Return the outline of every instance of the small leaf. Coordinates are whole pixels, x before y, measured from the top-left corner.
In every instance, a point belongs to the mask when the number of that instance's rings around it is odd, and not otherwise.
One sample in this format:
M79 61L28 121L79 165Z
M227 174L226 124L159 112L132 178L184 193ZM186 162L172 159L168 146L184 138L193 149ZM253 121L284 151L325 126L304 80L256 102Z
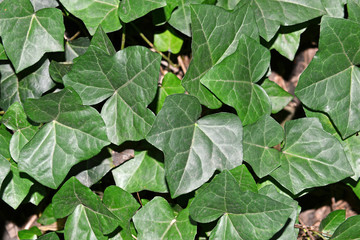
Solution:
M84 54L89 46L90 45L90 41L88 38L84 37L82 37L75 39L76 40L66 42L65 47L65 58L66 60L71 62L77 57Z
M170 206L168 202L164 199L160 197L156 197L138 211L133 218L134 223L136 228L138 232L138 239L150 239L148 240L157 239L194 239L196 232L196 226L191 223L189 216L189 212L187 208L183 210L176 216L173 210Z
M164 164L157 161L153 158L148 155L144 150L143 152L135 152L135 158L128 161L124 163L112 171L112 174L114 178L116 185L127 191L131 193L135 192L139 192L145 190L156 192L167 192L167 188L165 180L165 175Z
M265 79L261 86L265 91L269 97L271 102L272 110L272 114L274 114L282 110L293 98L291 94L287 92L274 82L269 80L270 79Z
M271 173L272 177L293 194L297 194L307 188L322 186L339 181L354 174L348 161L342 146L336 138L324 131L318 119L314 118L304 118L286 122L285 127L285 145L282 151L280 162L281 166Z
M270 52L264 47L251 38L243 35L239 40L239 44L237 50L231 55L226 58L207 72L205 76L200 81L209 89L223 102L235 108L244 126L255 122L264 115L270 115L271 111L271 103L269 98L265 91L260 86L255 84L266 72L270 63Z
M207 116L198 120L201 110L201 106L198 100L194 97L188 95L176 94L167 97L162 109L159 113L146 140L164 152L165 158L165 171L167 180L171 194L174 197L187 193L197 188L207 181L213 174L215 170L232 169L242 163L242 127L239 118L235 115L228 113L220 113Z
M43 225L49 225L56 222L56 218L54 217L53 206L51 202L45 209L42 213L40 217L38 218L37 222Z
M339 226L341 224L345 221L346 217L346 211L344 210L335 210L327 215L321 222L318 230L324 233L328 236L334 235L333 234L334 232Z
M0 42L0 60L7 60L8 59L3 46Z
M360 215L356 215L356 216L349 217L346 221L341 224L340 225L336 230L330 239L331 240L358 240L360 235Z
M38 240L60 240L60 239L56 233L55 232L52 232L45 234L39 237Z
M159 0L155 1L151 0L122 0L120 3L119 9L118 10L118 14L121 20L126 23L130 22L145 15L151 11L155 9L160 8L166 6L166 0Z
M65 62L61 62L51 61L49 68L49 73L51 77L55 82L60 83L62 84L63 82L62 78L71 70L73 64Z
M164 32L158 34L154 34L154 44L156 48L160 51L165 52L170 52L174 54L176 54L180 52L183 42L183 40L170 31L169 30L165 30Z
M167 96L178 93L184 93L185 91L181 84L181 80L174 74L169 72L164 77L162 81L162 83L158 91L158 99L156 109L156 113L158 113L162 107Z
M282 142L284 136L284 132L282 128L271 116L265 116L259 120L255 123L244 127L244 138L243 142L244 152L244 161L248 162L258 177L261 178L269 174L274 170L280 166L280 152L272 147Z
M42 233L38 227L34 226L26 230L22 230L18 232L18 236L20 240L24 239L25 240L34 239L38 239L38 236L42 235Z
M104 0L100 1L94 0L59 0L65 8L75 16L81 19L84 23L90 34L93 35L100 24L105 32L112 32L121 29L121 24L117 13L119 4L119 0Z
M35 12L29 0L19 0L15 1L11 0L5 0L0 3L0 9L5 9L0 16L0 33L7 55L11 61L17 73L39 61L45 52L52 52L63 51L64 37L63 39L65 28L63 22L61 11L59 9L51 8L42 9L36 12ZM14 31L14 26L17 30Z
M48 187L57 188L65 178L72 166L81 161L89 158L95 155L105 146L109 144L105 131L105 125L99 113L91 107L82 105L79 97L74 90L69 89L65 89L59 92L45 95L39 99L30 99L25 102L24 107L27 114L33 121L41 123L46 123L22 149L20 152L19 163L19 167L22 171L26 172L42 184Z

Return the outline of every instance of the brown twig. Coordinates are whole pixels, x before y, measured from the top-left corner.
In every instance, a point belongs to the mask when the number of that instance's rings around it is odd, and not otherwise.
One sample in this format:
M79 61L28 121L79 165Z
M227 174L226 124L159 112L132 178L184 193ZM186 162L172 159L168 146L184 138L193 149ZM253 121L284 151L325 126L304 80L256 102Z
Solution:
M27 229L31 229L30 228L36 220L37 219L37 215L35 214L31 216L30 219L29 219L24 227L24 229L29 230Z
M183 61L182 57L179 55L177 58L179 64L184 74L185 75L187 71L187 70Z
M142 208L143 206L141 199L139 195L139 192L137 192L137 197L139 202L141 206Z
M80 33L82 32L78 31L70 38L66 40L69 41L73 41L76 37L80 35Z
M296 226L294 227L301 226L301 229L308 235L311 240L315 240L314 236L312 236L310 229L307 228L307 227L303 222L300 217L298 218L301 225L297 224L294 225Z

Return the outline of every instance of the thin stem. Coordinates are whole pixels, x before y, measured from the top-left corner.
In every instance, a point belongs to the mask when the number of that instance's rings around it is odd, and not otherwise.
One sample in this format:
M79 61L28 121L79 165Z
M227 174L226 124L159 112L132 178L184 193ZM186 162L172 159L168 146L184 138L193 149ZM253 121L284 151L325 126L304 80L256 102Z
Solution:
M122 22L123 30L122 28L122 33L121 48L119 49L123 50L125 47L126 32L126 31L125 27L126 29L125 23Z
M4 115L5 113L5 111L0 111L0 115Z
M72 37L68 39L68 41L72 41L79 35L80 35L81 32L79 31L77 31Z
M143 205L141 199L139 195L139 192L137 192L137 196L138 200L142 207L143 207Z

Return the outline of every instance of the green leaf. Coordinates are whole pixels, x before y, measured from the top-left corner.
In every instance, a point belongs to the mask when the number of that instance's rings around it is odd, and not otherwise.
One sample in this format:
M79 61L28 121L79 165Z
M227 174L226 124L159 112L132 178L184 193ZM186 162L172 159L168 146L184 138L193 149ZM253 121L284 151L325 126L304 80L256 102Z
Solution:
M231 175L236 179L239 185L241 191L251 191L257 193L258 191L256 183L252 175L249 171L247 167L243 164L239 166L230 170Z
M28 194L33 183L27 176L22 175L24 174L20 174L19 170L16 164L14 163L10 165L11 171L4 180L1 187L0 193L1 199L9 205L14 209L17 209Z
M140 46L128 47L112 56L109 56L112 51L103 49L99 50L98 46L103 42L107 42L111 43L101 29L94 36L94 37L88 50L85 54L78 58L71 71L63 79L66 86L71 86L78 92L84 104L96 104L110 97L105 103L102 109L101 114L106 124L108 137L112 142L118 145L127 140L139 140L143 139L149 130L154 120L154 115L147 107L155 97L156 93L161 57L160 55Z
M0 188L4 180L10 171L10 163L4 156L0 155Z
M245 34L257 40L258 38L257 28L252 10L247 6L242 7L231 13L218 7L209 5L193 5L191 17L193 38L192 43L192 53L193 57L187 72L182 81L182 84L187 91L198 98L202 104L210 108L218 108L222 105L217 98L211 94L209 90L203 86L200 82L206 72L225 58L235 52L241 36Z
M170 31L169 30L165 30L164 32L158 34L154 34L154 45L159 51L166 52L170 52L174 54L176 54L180 52L183 42L183 40Z
M256 123L244 127L244 138L243 142L244 154L244 161L248 162L251 166L253 170L259 178L261 178L269 174L273 171L280 166L280 152L272 147L282 142L284 136L284 132L282 128L271 116L266 116L258 120Z
M79 97L74 90L69 89L65 89L59 92L45 95L39 99L30 99L25 102L24 107L29 118L36 122L42 123L46 123L22 149L20 152L19 163L19 167L22 171L26 172L42 184L48 187L57 188L62 182L72 166L83 160L88 159L98 153L105 146L109 144L105 131L105 125L98 112L90 106L83 106Z
M37 11L44 8L55 8L59 6L58 2L55 0L30 0L33 6L35 11Z
M336 210L334 211L329 213L326 218L324 218L321 222L318 230L324 233L328 236L329 236L333 235L334 231L338 228L340 224L344 222L346 218L346 211L344 210Z
M38 240L60 240L60 239L56 233L55 232L52 232L48 233L39 237Z
M360 111L358 107L360 100L357 96L357 91L360 87L360 70L356 65L360 63L360 56L357 51L359 46L360 25L350 20L324 17L321 22L319 50L309 65L301 75L299 82L295 91L295 93L306 106L314 110L326 112L334 123L336 127L340 132L343 138L346 138L360 130ZM339 63L335 65L328 64L332 62Z
M175 215L173 210L170 206L168 202L164 199L160 197L156 197L138 211L133 218L134 223L136 228L138 232L138 239L150 239L194 239L196 232L196 226L191 223L189 216L189 211L187 208L179 212L179 214Z
M216 4L218 6L223 8L227 10L233 10L240 1L241 0L218 0Z
M297 194L306 189L313 187L322 186L339 181L354 174L348 161L342 146L336 138L324 131L318 119L314 118L303 118L286 122L285 127L285 144L280 158L281 166L271 173L272 177L293 194Z
M100 1L94 0L59 0L65 8L75 16L81 19L84 23L90 34L93 35L100 24L105 32L112 32L121 29L121 24L117 13L119 4L119 0L104 0Z
M56 222L56 218L54 217L53 206L51 202L45 209L42 213L40 217L38 218L37 222L43 225L49 225L55 222Z
M0 143L1 141L0 148L0 156L4 157L6 159L10 159L10 153L9 149L10 143L12 136L6 129L4 126L0 125ZM2 119L1 121L3 121Z
M10 64L0 64L0 72L1 76L0 85L1 90L0 107L7 110L10 105L17 101L22 103L28 98L39 98L42 94L46 92L55 86L49 74L49 60L45 59L36 64L30 71L26 70L20 74L16 74Z
M34 204L32 205L38 206L39 204L45 197L48 193L47 188L40 184L36 183L35 183L30 189L28 196L30 196L30 198L28 202Z
M181 84L181 80L174 74L169 72L164 77L162 81L162 83L158 91L158 97L156 109L156 113L158 113L161 109L167 96L178 93L184 93L185 91Z
M0 42L0 60L7 60L8 59L3 46Z
M360 235L360 215L358 215L350 217L338 227L330 239L331 240L358 240Z
M360 17L358 13L360 10L360 1L358 0L347 0L347 4L348 16L349 14L348 19L352 20L358 23L360 23ZM338 0L343 2L346 0Z
M238 47L234 53L226 58L207 72L205 76L200 81L209 89L223 102L235 108L244 126L255 122L264 115L270 115L271 111L271 104L270 99L264 90L260 86L255 84L266 73L270 63L270 52L264 47L251 38L246 36L240 36Z
M140 206L136 200L135 200L131 194L120 188L115 186L110 186L105 189L104 193L103 202L106 207L119 219L119 224L123 229L129 227L130 221L133 216L139 208Z
M86 51L90 44L90 40L86 37L82 37L75 39L76 40L66 42L65 47L65 59L68 61L72 62L74 59L75 58L81 55L85 54Z
M348 7L353 0L321 0L322 3L326 11L328 16L342 18L344 17L344 6L347 2ZM349 14L349 19L351 19L350 16L352 14ZM356 1L358 0L354 0Z
M211 234L210 239L268 239L281 229L287 220L293 209L289 206L274 200L266 196L248 191L241 191L236 179L226 170L214 178L202 191L197 194L190 206L190 214L191 218L200 223L204 223L213 221L220 217L217 225ZM261 228L259 225L261 222Z
M254 13L260 36L264 38L268 42L272 39L280 27L280 25L284 26L288 26L298 24L315 18L324 15L326 12L322 4L322 0L315 0L311 1L303 0L294 0L290 1L280 0L252 0L251 3Z
M49 68L49 73L51 77L55 82L59 83L63 83L63 82L62 78L71 70L72 66L72 64L67 62L61 62L51 61Z
M282 110L293 98L291 94L287 92L274 82L269 80L270 79L265 79L261 86L265 91L269 97L271 102L272 110L272 114L274 114Z
M135 158L127 161L112 171L112 174L114 178L116 185L127 191L131 193L135 192L139 192L145 190L156 192L167 192L167 188L165 180L165 175L164 164L155 160L155 159L148 155L144 150L143 152L135 152Z
M157 9L166 6L166 0L159 0L155 1L151 0L122 0L120 3L119 9L118 10L118 14L121 20L126 23L130 22L145 15L151 11L155 9Z
M66 182L54 196L52 201L54 214L56 218L62 218L68 216L65 226L65 239L107 239L103 235L108 234L115 230L119 223L119 221L115 215L111 213L111 212L90 189L83 185L74 177L72 177Z
M42 233L38 227L34 226L26 230L22 230L18 232L18 236L20 240L24 239L25 240L34 239L38 239L38 236L42 235Z
M206 116L197 121L201 112L201 106L198 100L192 96L180 94L167 96L163 107L159 113L146 139L149 142L164 152L165 158L165 172L170 191L173 198L182 194L187 193L197 188L207 181L213 174L215 170L232 169L242 163L242 127L239 118L235 115L228 113L220 113Z
M6 9L0 16L0 33L7 55L11 61L17 73L39 61L45 52L52 52L63 51L64 38L63 38L65 29L63 23L62 14L59 9L51 8L41 9L35 13L30 1L28 0L19 0L15 1L11 0L5 0L0 3L0 9ZM17 29L14 31L14 27Z
M2 121L6 127L14 131L10 143L10 149L11 157L17 162L19 158L20 152L24 145L29 142L32 137L34 136L38 129L38 126L35 126L30 123L29 122L22 106L19 102L15 102L8 109L3 117Z

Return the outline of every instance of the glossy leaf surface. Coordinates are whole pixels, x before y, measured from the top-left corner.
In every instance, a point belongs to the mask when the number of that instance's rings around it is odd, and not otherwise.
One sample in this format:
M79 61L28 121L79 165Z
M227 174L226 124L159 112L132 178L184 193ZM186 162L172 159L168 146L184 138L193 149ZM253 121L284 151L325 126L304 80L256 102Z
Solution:
M271 102L271 107L273 115L274 114L282 110L293 98L291 94L287 92L274 82L270 81L269 79L265 79L261 86L265 91L269 97Z
M165 169L166 177L170 190L172 196L175 197L193 190L197 188L207 181L213 174L215 170L232 169L242 163L242 128L241 123L237 116L229 113L220 113L207 116L198 120L201 109L201 105L195 97L179 94L167 96L163 107L157 116L153 126L146 139L152 144L164 152L165 158Z
M164 77L162 81L162 83L158 91L158 97L156 109L156 113L158 113L162 107L167 96L178 93L184 93L185 91L181 84L181 81L175 74L171 73L167 73Z
M359 239L360 233L360 227L359 229L360 221L360 215L358 215L350 217L338 227L330 239L331 240L341 240L345 239L350 240L355 240Z
M122 0L120 4L118 11L119 16L122 21L126 23L130 22L145 15L151 11L155 9L160 8L166 6L166 0L159 0L155 1L151 0Z
M336 210L332 212L329 213L321 222L319 228L320 231L325 233L328 237L329 236L333 235L334 231L338 228L340 224L344 222L346 219L346 211L342 209L340 210Z
M56 0L30 0L33 6L35 11L37 11L44 8L54 8L60 5L58 3Z

